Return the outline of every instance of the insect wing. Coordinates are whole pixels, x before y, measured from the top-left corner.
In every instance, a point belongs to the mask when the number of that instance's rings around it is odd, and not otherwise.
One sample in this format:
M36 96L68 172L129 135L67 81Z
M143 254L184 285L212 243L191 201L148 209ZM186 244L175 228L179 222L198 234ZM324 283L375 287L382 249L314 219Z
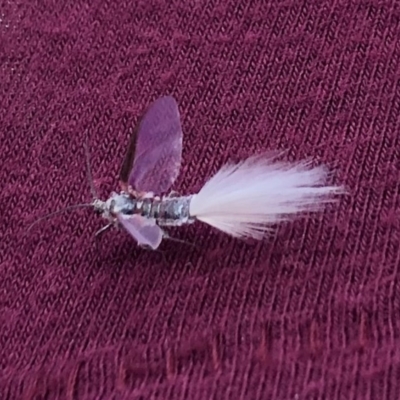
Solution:
M120 177L123 184L127 184L137 191L144 192L152 192L158 194L165 192L170 188L178 176L181 162L182 146L182 130L179 111L177 103L173 97L169 96L164 96L152 103L140 121L131 139L130 143L121 171Z
M128 232L138 243L140 245L145 245L149 246L153 249L157 249L161 242L163 237L163 233L160 227L156 223L155 219L150 219L137 215L130 216L128 217L121 214L117 214L118 220L121 224Z

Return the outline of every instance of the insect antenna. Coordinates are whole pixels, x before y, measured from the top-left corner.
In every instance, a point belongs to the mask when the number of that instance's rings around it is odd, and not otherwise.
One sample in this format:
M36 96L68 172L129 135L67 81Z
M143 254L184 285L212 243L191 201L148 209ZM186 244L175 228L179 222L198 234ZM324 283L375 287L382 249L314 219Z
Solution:
M85 136L84 147L85 151L86 167L86 171L87 177L89 184L91 193L94 199L98 199L98 194L95 187L93 179L92 170L91 172L90 153L88 143L88 136L86 131Z
M57 215L63 214L63 213L68 211L73 210L80 208L84 208L93 207L93 203L80 203L82 204L77 204L68 206L64 208L47 214L39 218L35 221L28 227L26 232L30 231L32 228L34 226L43 220L51 218Z
M26 232L28 232L37 224L42 221L64 213L73 210L77 209L82 208L94 207L94 203L82 203L68 206L62 209L46 214L35 221L28 227ZM94 200L98 200L98 195L94 185L94 182L92 176L90 161L90 156L88 142L88 136L86 131L85 136L84 145L86 165L86 173L90 188L90 190Z

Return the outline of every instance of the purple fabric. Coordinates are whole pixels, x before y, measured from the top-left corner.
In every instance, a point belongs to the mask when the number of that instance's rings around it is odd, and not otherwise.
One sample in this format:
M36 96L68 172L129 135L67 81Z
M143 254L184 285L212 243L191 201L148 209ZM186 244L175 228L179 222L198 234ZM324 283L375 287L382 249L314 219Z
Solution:
M399 117L400 113L400 7L398 1L320 1L234 0L50 1L0 1L0 152L1 156L0 307L0 399L251 399L398 399L400 391L400 289L399 285L400 181ZM85 130L89 135L94 181L103 199L119 188L118 173L134 126L140 114L156 97L171 93L179 103L184 135L182 169L173 189L185 194L196 191L224 162L267 150L286 150L289 159L312 158L336 167L335 182L346 184L350 193L322 214L280 226L275 235L260 243L236 241L200 223L170 232L173 237L196 244L197 248L167 239L161 246L162 253L139 249L126 231L113 229L95 241L94 233L105 223L89 209L46 220L27 233L29 224L47 212L91 199L85 171L84 144Z

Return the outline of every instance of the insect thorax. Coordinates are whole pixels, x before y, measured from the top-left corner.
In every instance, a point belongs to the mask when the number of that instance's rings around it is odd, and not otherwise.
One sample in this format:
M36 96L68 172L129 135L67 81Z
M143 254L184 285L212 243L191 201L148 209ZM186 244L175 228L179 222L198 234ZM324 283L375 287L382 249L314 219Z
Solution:
M192 196L172 197L167 196L162 198L156 197L147 197L138 199L126 193L121 193L119 194L113 193L108 202L111 214L120 213L127 215L140 215L146 218L152 218L156 219L159 225L170 226L177 226L194 222L194 219L190 217L189 208L191 197Z

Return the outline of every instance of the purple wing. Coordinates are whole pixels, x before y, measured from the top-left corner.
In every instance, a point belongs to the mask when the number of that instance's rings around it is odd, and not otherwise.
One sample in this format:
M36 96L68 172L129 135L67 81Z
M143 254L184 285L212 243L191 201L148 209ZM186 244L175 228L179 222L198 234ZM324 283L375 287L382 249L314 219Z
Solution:
M163 233L160 227L156 223L154 219L149 219L138 215L134 215L127 217L117 213L118 220L121 224L128 232L138 243L140 245L145 245L149 246L154 250L158 248L161 242L163 237Z
M172 185L178 176L181 162L182 144L182 130L179 111L177 103L173 97L169 96L164 96L152 103L140 121L133 135L123 164L121 170L120 178L122 183L130 185L134 189L141 192L152 192L156 194L160 194L167 191Z

